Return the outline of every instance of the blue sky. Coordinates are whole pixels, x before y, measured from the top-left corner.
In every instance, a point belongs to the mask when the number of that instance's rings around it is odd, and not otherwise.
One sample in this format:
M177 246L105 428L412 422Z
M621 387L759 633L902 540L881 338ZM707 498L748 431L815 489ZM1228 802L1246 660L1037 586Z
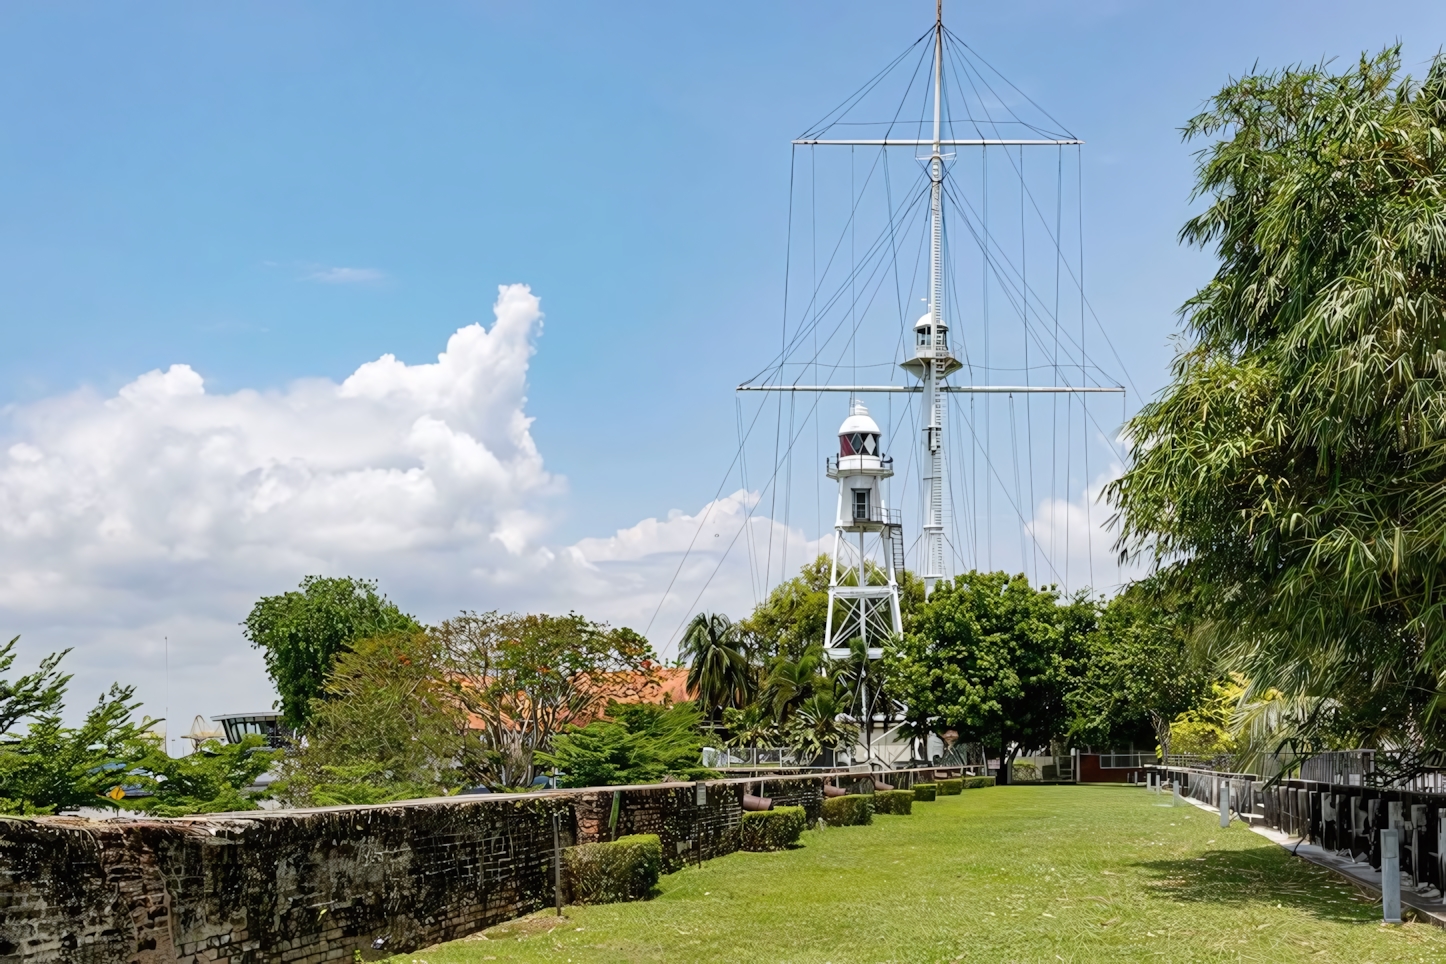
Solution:
M0 11L0 402L13 421L0 427L0 443L45 446L38 413L109 398L146 372L184 363L217 395L250 389L284 399L297 379L341 380L387 352L410 365L435 361L459 327L491 322L499 284L527 283L546 317L527 371L525 413L545 470L566 483L543 483L547 553L679 510L695 512L712 497L734 449L734 385L764 365L779 334L791 140L928 28L932 3L827 2L696 4L459 3L6 4ZM1150 393L1165 381L1176 308L1211 271L1209 256L1179 248L1175 235L1191 209L1192 155L1177 129L1228 78L1251 68L1356 56L1401 39L1408 69L1418 74L1446 38L1446 8L1438 3L945 3L946 23L1021 88L1084 139L1084 217L1089 294L1139 388ZM146 582L140 557L79 606L106 607L126 592L152 593L135 614L98 617L136 667L151 667L171 592L204 593L172 575ZM83 625L0 599L0 613L38 651L78 644ZM229 657L253 683L258 665L237 637L223 642L213 629L188 658L198 680ZM234 629L256 584L223 580L223 604L200 621ZM477 598L427 597L441 616L461 605L522 605L534 596L496 587ZM349 566L352 556L305 554L266 570L279 592L318 559ZM126 663L82 654L103 675ZM35 584L71 578L60 561ZM393 586L426 595L399 570Z
M731 386L759 366L759 340L774 338L779 308L790 139L924 30L931 4L828 3L770 4L266 3L246 4L8 4L0 14L0 291L7 348L0 360L0 400L27 400L87 384L110 390L146 370L184 360L218 389L273 386L307 375L340 376L387 350L406 360L429 360L456 326L485 317L497 284L525 280L542 297L547 323L527 405L548 464L595 497L570 509L567 525L577 536L628 524L666 505L688 507L717 482L716 437L732 433ZM945 6L950 26L1085 139L1089 289L1141 387L1161 384L1174 309L1209 270L1205 257L1179 250L1173 237L1186 213L1192 160L1175 130L1227 77L1250 67L1356 54L1402 38L1416 66L1446 38L1446 8L1434 3L1227 3L1210 5L1037 3ZM329 284L306 277L340 266L379 272L379 281ZM625 434L600 437L585 413L602 406Z

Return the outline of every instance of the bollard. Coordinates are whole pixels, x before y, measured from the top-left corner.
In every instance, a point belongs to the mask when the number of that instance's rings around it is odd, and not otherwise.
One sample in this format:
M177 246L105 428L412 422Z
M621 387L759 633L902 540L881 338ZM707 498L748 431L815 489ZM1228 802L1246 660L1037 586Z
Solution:
M1172 778L1171 782L1172 788L1172 803L1178 806L1181 802L1179 784L1179 778L1178 774L1172 774Z
M1399 851L1399 831L1392 828L1381 830L1381 878L1383 906L1383 920L1388 923L1401 923L1401 881Z
M1221 782L1219 793L1219 824L1221 828L1228 828L1230 821L1229 809L1230 805L1230 787L1228 783Z

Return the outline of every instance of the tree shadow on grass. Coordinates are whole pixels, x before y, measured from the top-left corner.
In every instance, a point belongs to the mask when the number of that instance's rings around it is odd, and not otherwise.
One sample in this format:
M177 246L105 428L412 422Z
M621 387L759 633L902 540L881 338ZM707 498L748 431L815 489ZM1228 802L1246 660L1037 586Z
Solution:
M1300 860L1272 845L1240 850L1208 850L1190 858L1139 862L1133 865L1146 872L1148 892L1183 903L1228 904L1244 908L1255 904L1264 907L1280 906L1305 911L1323 920L1357 923L1380 922L1380 903L1332 872Z

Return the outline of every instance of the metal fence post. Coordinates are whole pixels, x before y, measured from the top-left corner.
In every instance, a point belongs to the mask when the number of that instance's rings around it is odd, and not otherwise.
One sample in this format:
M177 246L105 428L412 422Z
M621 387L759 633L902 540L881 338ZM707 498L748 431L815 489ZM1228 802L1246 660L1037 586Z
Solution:
M561 862L561 841L560 832L561 816L560 812L554 812L552 816L553 820L554 852L554 881L555 903L557 916L563 916L562 875Z
M1229 811L1230 805L1230 787L1228 783L1222 781L1219 790L1219 824L1221 828L1228 828L1230 819Z
M1381 830L1381 863L1383 911L1383 920L1388 923L1401 923L1401 882L1399 852L1399 831L1393 828Z

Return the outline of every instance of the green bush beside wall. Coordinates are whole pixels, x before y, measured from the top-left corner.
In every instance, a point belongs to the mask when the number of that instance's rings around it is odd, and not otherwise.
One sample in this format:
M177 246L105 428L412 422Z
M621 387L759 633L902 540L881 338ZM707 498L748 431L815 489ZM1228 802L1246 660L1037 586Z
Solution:
M797 842L807 823L806 811L800 806L784 806L768 811L743 813L739 829L740 846L742 850L756 852L780 850Z
M893 790L874 793L874 805L876 813L898 815L910 815L912 811L912 804L915 797L913 790Z
M827 825L834 826L866 825L871 823L874 810L873 797L862 794L850 794L846 796L827 798L822 801L822 817Z
M993 787L996 783L996 777L968 777L963 782L963 789L970 789L988 787Z
M963 788L963 779L946 779L941 781L937 785L937 794L940 796L957 795L961 793Z
M657 885L662 865L662 849L659 837L653 833L620 837L616 842L590 843L567 848L563 854L563 872L572 904L594 904L629 901L648 897Z
M914 800L917 802L931 802L935 800L938 788L934 783L918 783L913 786Z

